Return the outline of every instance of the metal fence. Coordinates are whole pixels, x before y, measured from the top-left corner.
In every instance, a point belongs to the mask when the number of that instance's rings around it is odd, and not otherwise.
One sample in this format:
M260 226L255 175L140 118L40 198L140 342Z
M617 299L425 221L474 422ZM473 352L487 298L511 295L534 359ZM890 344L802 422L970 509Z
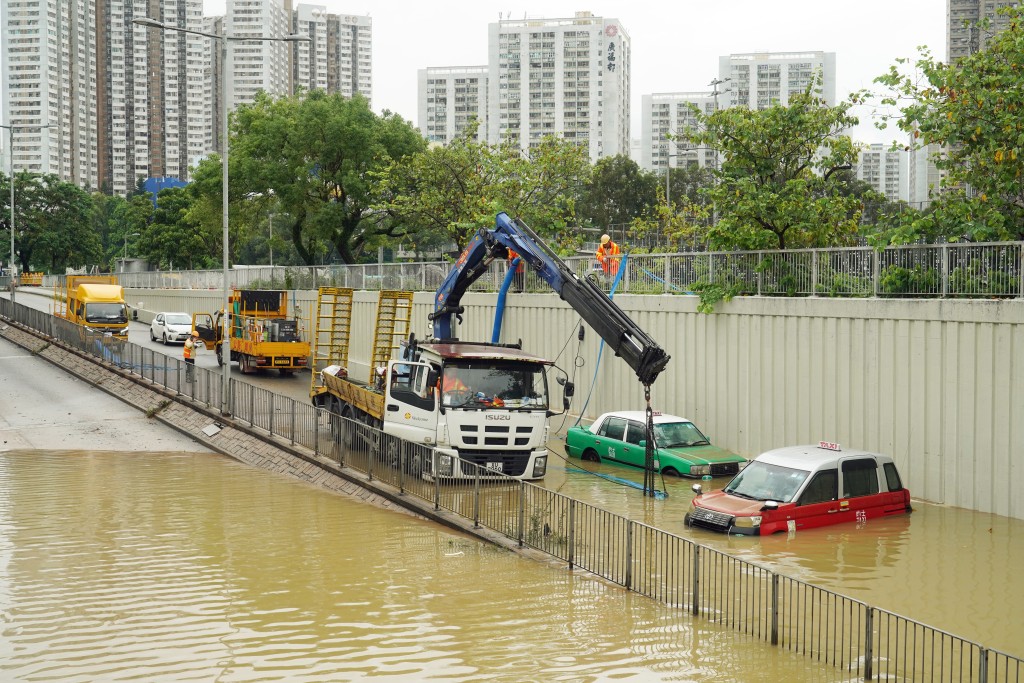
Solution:
M739 295L871 297L1024 297L1024 242L896 246L880 251L867 247L773 251L634 254L627 257L618 292L644 294L689 293L702 285L717 284ZM229 271L229 287L275 289L316 289L323 285L369 290L392 289L435 292L451 268L449 262L340 265L305 267L287 266L242 268ZM118 275L122 285L129 288L224 289L222 270L127 273ZM509 264L497 260L472 288L475 292L498 290ZM564 259L579 277L598 272L593 257L577 256ZM529 269L525 278L526 291L549 292L549 286ZM62 287L64 276L46 276L44 285Z
M891 612L787 576L536 485L477 468L471 480L451 480L429 474L438 472L438 456L428 447L398 439L367 425L236 380L230 382L229 406L236 422L285 440L373 480L385 482L404 495L410 495L538 551L612 581L632 591L745 634L764 643L798 653L863 679L996 682L1024 681L1024 660ZM195 368L195 382L185 382L184 362L133 344L88 336L79 327L1 298L0 314L196 402L212 408L220 407L220 372Z

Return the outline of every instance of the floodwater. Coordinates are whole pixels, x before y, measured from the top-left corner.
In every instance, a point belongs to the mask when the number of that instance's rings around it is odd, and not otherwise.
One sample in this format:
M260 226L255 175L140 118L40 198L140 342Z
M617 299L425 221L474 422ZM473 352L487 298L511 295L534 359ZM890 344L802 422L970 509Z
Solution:
M528 560L399 512L385 510L211 454L78 451L8 451L0 457L0 681L350 681L371 678L384 681L641 681L848 680L850 676L718 627L586 575Z
M658 489L667 491L668 499L655 500L638 490L583 471L643 484L642 472L614 465L566 460L560 443L552 442L553 460L544 486L654 526L785 575L823 587L1017 657L1024 656L1024 526L1024 521L914 500L912 514L764 537L727 536L707 530L686 528L682 519L693 497L693 480L674 478L658 479ZM728 478L700 482L706 491L727 485Z

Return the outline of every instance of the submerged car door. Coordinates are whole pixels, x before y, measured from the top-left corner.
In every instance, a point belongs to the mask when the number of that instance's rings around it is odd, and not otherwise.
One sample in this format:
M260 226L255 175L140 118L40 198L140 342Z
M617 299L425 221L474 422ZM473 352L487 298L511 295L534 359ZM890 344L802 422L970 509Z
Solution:
M627 429L621 448L621 461L641 468L645 466L646 454L646 447L639 444L646 439L646 429L644 425L638 421L628 420Z
M878 465L874 457L857 456L840 459L840 475L841 504L844 515L849 514L858 522L866 521L870 517L876 517L882 514L885 496L880 496L879 475ZM845 515L843 521L847 521Z
M598 432L598 453L601 458L619 462L622 456L621 452L625 435L627 420L621 417L607 417Z
M838 470L834 468L820 470L813 475L797 499L797 505L793 508L789 522L789 530L806 529L832 524L845 520L844 508L838 496L839 484Z

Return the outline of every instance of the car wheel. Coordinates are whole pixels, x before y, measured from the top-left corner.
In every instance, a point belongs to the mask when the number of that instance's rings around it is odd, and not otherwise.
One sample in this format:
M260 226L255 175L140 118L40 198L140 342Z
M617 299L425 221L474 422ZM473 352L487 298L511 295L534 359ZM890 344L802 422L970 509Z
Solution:
M600 462L600 458L598 454L593 448L588 448L584 450L580 458L585 461Z
M662 474L668 476L681 477L682 476L675 468L671 467L667 467L662 470Z
M162 335L162 342L165 347L168 343L166 332L165 331Z
M150 333L149 331L151 341L154 342L156 341L156 338L152 330L152 328L150 328Z

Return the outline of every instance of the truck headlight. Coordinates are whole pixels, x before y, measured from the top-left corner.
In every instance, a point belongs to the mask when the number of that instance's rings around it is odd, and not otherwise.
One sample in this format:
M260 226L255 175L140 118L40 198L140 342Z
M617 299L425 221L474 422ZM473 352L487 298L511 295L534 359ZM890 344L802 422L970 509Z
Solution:
M450 455L440 454L438 457L438 476L447 476L449 477L453 475L453 466L454 458Z
M690 469L690 474L693 476L710 475L711 471L710 465L693 465Z
M534 462L533 477L538 478L543 477L546 472L547 455L543 455L536 458Z
M733 522L733 526L741 528L753 528L761 526L762 516L739 516L734 518Z

